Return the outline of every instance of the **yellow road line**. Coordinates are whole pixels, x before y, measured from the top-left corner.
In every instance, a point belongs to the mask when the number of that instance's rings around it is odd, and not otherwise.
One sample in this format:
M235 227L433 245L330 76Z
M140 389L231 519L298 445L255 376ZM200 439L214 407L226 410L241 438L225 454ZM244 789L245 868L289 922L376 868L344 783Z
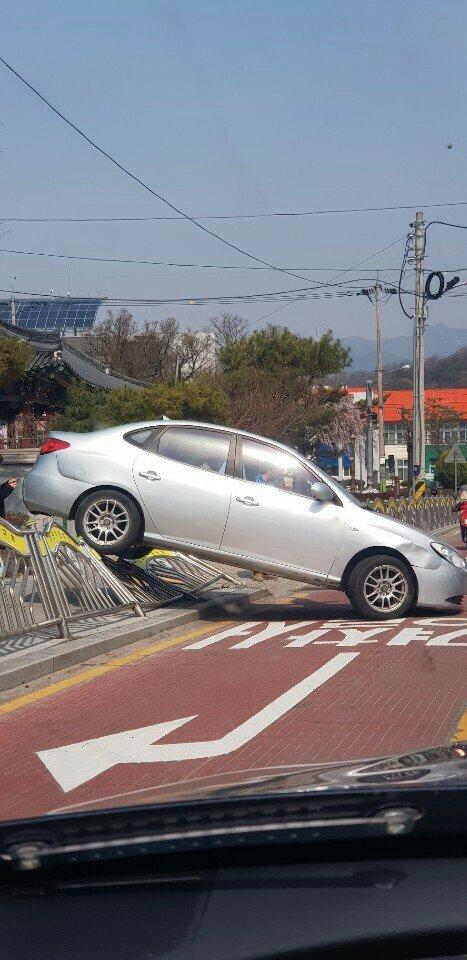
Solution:
M453 741L467 741L467 711L466 709L460 718L458 726L456 730L451 739Z
M8 714L38 701L99 677L103 676L119 668L136 662L157 652L163 651L193 639L203 634L226 628L232 620L219 621L211 628L204 626L176 637L155 643L133 653L115 659L108 663L88 669L72 677L60 680L43 688L21 696L0 706L0 716Z

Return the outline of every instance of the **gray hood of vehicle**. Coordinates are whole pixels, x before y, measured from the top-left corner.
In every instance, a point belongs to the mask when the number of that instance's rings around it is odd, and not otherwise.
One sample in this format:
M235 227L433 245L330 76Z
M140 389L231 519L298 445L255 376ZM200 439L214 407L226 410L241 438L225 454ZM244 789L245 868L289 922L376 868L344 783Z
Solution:
M355 511L359 516L360 521L365 527L380 531L383 535L381 539L382 545L388 546L403 553L415 566L421 566L435 569L439 567L442 561L438 555L430 548L433 541L439 542L441 538L434 532L429 534L387 516L361 508L355 507Z

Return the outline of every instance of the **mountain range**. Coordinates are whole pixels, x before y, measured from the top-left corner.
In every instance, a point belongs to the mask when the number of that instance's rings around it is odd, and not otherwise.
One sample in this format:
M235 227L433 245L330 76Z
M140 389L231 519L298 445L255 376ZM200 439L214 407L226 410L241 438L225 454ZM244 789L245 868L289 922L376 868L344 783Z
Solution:
M443 357L450 355L462 347L467 346L467 327L463 329L452 328L440 323L426 326L425 343L425 357L436 355ZM356 336L354 337L342 338L343 345L350 348L351 352L353 370L369 370L374 369L376 362L376 346L374 340ZM384 338L382 346L382 357L384 366L412 361L412 336L401 336L392 338Z

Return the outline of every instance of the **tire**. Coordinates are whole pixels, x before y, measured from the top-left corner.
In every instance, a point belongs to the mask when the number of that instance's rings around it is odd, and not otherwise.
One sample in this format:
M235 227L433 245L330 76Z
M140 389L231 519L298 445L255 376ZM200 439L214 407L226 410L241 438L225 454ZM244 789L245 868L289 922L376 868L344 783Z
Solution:
M357 563L350 574L346 592L355 610L365 618L382 621L404 616L415 602L415 581L410 566L400 559L388 554L382 554L368 557Z
M90 493L79 504L75 517L75 525L77 534L91 547L103 555L122 555L141 542L142 524L138 509L133 500L126 494L111 488L103 488Z

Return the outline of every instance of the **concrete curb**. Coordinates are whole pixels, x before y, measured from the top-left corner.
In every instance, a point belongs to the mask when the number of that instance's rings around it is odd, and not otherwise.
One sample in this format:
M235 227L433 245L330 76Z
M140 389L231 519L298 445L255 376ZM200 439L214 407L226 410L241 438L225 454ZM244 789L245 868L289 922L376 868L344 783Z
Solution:
M146 638L154 637L177 626L192 623L202 619L216 604L233 602L240 597L245 601L266 599L272 596L267 588L258 588L241 594L237 592L216 601L210 600L190 609L167 610L161 613L160 609L142 618L112 625L108 624L95 628L91 636L82 636L66 641L52 639L49 643L13 654L0 663L0 693L25 683L44 677ZM213 621L206 620L207 626Z

